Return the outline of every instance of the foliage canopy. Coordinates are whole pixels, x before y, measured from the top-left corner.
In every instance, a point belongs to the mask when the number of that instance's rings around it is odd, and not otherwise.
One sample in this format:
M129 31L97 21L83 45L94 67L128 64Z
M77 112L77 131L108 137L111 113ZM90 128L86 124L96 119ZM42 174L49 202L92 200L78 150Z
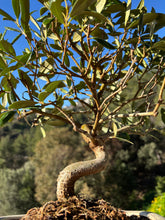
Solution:
M68 123L72 125L74 130L85 134L91 139L96 136L100 136L106 140L110 137L118 136L118 133L143 124L147 121L147 116L156 116L159 108L163 101L164 77L164 66L165 42L164 38L160 38L156 32L165 25L165 15L154 11L148 13L144 5L144 0L140 1L136 9L131 9L131 0L126 3L119 1L108 1L54 0L38 0L42 5L39 18L34 18L33 12L30 12L30 0L12 0L15 17L13 17L9 14L1 9L0 13L4 18L14 23L17 27L7 27L5 32L1 34L0 43L0 76L1 80L0 89L0 97L2 101L1 106L0 125L2 125L11 119L16 112L22 117L35 113L37 117L34 124L39 124L48 123L53 124ZM15 42L20 40L23 35L29 46L19 53L15 47ZM84 113L88 116L87 126L81 126L77 119L76 115ZM6 31L14 31L18 35L10 42L4 38ZM22 94L19 94L17 87L23 85ZM136 89L132 91L129 87L133 83ZM162 109L162 118L164 121L164 109ZM131 97L126 95L131 91ZM135 133L140 130L136 128Z

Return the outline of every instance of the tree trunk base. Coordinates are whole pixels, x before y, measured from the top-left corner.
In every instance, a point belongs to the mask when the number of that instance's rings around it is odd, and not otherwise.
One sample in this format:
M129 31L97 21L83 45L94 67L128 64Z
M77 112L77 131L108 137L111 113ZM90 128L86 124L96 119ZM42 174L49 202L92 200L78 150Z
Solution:
M92 220L96 219L101 220L111 219L109 220L151 220L147 215L143 216L138 213L138 215L135 213L130 214L132 213L126 214L127 211L123 211L114 207L109 203L103 200L94 201L90 201L82 199L80 199L75 196L68 199L66 199L62 201L60 200L47 202L45 205L40 208L33 208L29 210L25 216L20 219L23 220L51 220L57 220L55 219L62 220L77 220L79 219ZM155 218L155 220L160 220L157 218ZM163 219L165 219L165 218L159 216ZM152 220L154 219L153 217Z

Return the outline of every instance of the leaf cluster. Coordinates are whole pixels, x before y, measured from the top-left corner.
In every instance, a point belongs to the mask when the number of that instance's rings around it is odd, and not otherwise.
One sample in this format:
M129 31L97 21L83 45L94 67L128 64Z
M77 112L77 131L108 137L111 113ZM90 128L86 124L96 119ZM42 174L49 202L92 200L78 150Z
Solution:
M137 8L132 9L130 0L125 3L118 1L107 1L55 0L48 1L44 0L38 1L43 5L40 9L40 17L36 18L32 11L30 13L30 1L18 0L12 0L13 9L15 14L15 18L1 9L0 14L6 19L14 23L17 28L9 27L5 30L18 33L17 37L11 42L5 39L5 33L2 34L0 41L0 75L1 79L0 92L0 98L2 102L0 106L1 111L0 120L1 125L12 119L13 115L17 113L23 117L30 114L36 114L36 124L51 123L57 120L57 125L59 121L71 124L74 130L87 135L89 139L98 138L107 141L111 138L116 137L120 138L118 134L123 131L132 132L145 132L144 125L148 123L148 117L157 115L161 104L163 103L163 92L165 84L164 73L165 40L157 34L157 31L165 26L165 15L154 11L148 13L143 0L141 0ZM88 133L81 128L81 124L76 120L78 115L83 113L88 116L88 124L91 130ZM24 40L28 43L29 47L25 49L18 55L15 46L15 41L19 41L21 36L24 36ZM129 92L129 86L136 83L136 90L132 91L132 96L128 98L124 95ZM20 95L17 89L19 85L23 86L22 94ZM162 118L164 118L164 110L161 110ZM143 127L141 131L139 127Z

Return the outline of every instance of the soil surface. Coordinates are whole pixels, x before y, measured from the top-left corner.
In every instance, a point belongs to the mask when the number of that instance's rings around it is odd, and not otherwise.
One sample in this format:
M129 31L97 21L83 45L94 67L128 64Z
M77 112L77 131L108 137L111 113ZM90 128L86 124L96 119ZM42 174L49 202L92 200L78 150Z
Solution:
M27 213L21 220L74 220L79 220L77 219L86 220L109 220L107 219L114 220L150 220L146 217L139 217L135 216L127 217L125 213L119 209L117 209L104 200L93 201L83 200L85 199L80 199L76 197L72 197L67 200L59 201L51 201L46 203L46 204L39 208L34 208L30 209Z

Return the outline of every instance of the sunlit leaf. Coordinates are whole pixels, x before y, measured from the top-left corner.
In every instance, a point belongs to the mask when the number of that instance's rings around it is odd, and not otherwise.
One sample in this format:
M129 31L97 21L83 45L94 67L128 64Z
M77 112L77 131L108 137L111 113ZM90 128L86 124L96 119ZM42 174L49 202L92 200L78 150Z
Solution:
M126 139L116 136L115 138L119 140L119 141L126 142L133 145L135 143L132 142L127 139Z
M30 15L30 19L35 26L36 26L39 31L40 29L40 27L34 18Z
M126 27L130 14L131 8L131 4L132 0L128 0L127 3L125 15L125 25Z
M144 0L141 0L139 3L137 8L141 10L144 6Z
M75 31L77 32L74 32L73 36L73 40L71 41L76 42L80 41L81 37L81 32L79 31Z
M101 13L106 3L106 0L99 0L96 6L96 11L99 13Z
M40 129L43 137L44 139L46 137L46 133L44 128L41 126L40 125Z
M112 122L112 127L115 138L117 135L118 129L116 123L114 122Z
M62 0L51 0L50 3L50 10L55 17L57 18L60 23L64 24L64 18L62 12L63 14L62 4L61 6Z

